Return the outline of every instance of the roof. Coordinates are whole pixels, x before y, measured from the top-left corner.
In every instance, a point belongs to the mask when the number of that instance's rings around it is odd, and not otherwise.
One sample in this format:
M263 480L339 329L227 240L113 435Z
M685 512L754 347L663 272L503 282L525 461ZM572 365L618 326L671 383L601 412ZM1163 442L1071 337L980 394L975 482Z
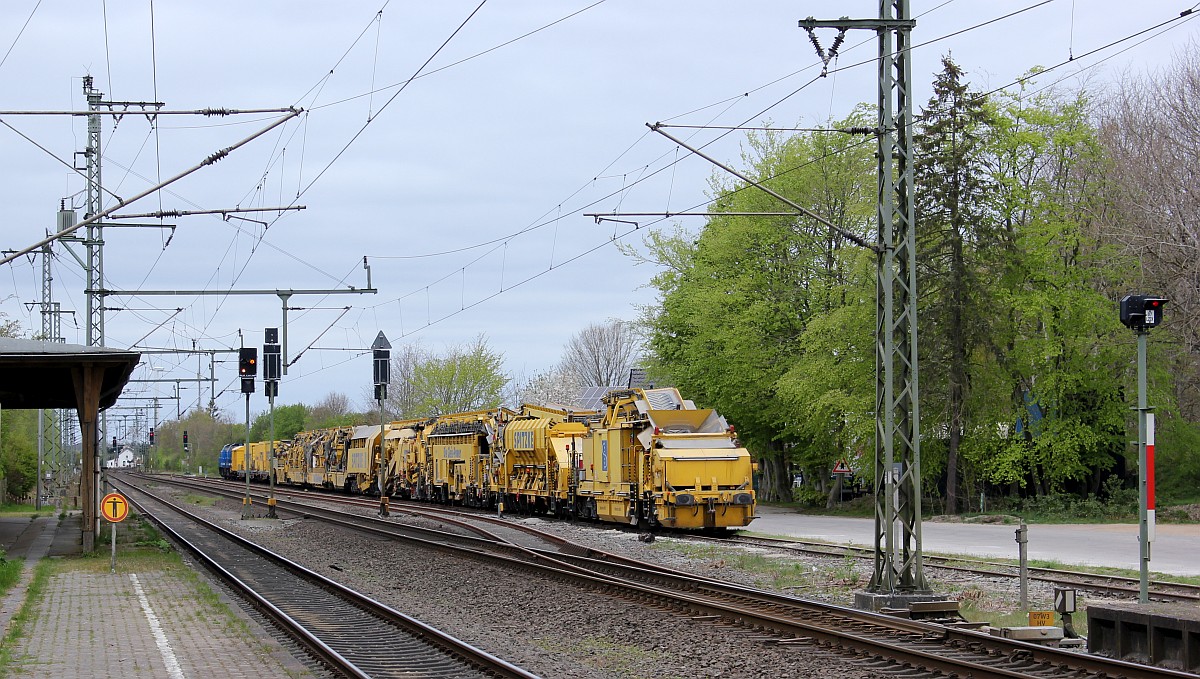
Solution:
M64 408L77 408L76 389L72 371L89 367L102 371L100 395L100 409L108 408L116 401L140 359L140 353L121 350L24 339L0 338L0 406L7 409Z

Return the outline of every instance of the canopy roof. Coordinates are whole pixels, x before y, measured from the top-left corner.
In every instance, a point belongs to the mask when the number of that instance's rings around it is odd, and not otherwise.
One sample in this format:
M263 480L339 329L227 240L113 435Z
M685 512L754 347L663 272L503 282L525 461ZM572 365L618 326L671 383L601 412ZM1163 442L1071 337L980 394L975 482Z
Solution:
M0 406L6 409L65 408L78 408L75 371L95 370L102 372L99 407L102 411L113 405L127 383L134 368L140 360L140 353L115 349L11 338L0 338Z

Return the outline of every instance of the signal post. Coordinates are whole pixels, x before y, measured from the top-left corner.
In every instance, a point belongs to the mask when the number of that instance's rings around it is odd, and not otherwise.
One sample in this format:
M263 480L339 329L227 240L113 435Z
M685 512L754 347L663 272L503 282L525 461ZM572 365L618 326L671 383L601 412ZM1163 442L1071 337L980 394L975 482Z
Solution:
M389 516L389 501L384 480L387 464L385 442L385 431L384 404L387 397L387 386L390 380L390 352L391 346L384 333L380 331L372 345L373 359L373 372L374 392L380 408L380 459L378 473L378 488L380 496L379 516Z
M1139 516L1140 570L1139 603L1148 603L1148 575L1151 556L1150 545L1154 538L1155 516L1154 481L1154 415L1147 403L1147 338L1149 330L1162 322L1164 307L1170 301L1162 297L1141 295L1127 295L1120 300L1120 321L1135 332L1137 336L1138 425L1139 477Z
M242 519L251 519L250 472L250 396L255 390L255 377L257 373L257 349L252 347L241 347L239 351L239 375L241 379L241 391L245 396L245 411L246 433L243 455L243 461L246 484L246 491L243 503Z
M276 459L274 418L274 400L278 392L278 386L281 373L281 350L278 341L278 328L265 328L264 335L263 357L264 361L263 369L264 389L269 401L269 489L267 518L278 518L276 512L275 483Z

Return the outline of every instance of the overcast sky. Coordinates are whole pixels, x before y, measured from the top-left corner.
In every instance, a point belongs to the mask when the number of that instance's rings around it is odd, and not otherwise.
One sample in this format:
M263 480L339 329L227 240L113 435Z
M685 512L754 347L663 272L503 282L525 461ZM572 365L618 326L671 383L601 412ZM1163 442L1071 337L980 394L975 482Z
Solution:
M416 341L437 352L483 333L517 378L552 368L573 333L609 318L633 319L655 297L644 287L655 271L617 252L613 239L637 247L649 229L701 226L696 218L596 224L585 212L702 210L713 167L644 127L654 121L691 125L815 126L876 98L874 33L853 30L821 79L819 58L798 19L874 18L877 1L545 0L406 2L222 1L200 3L133 1L73 3L11 0L0 4L0 86L6 111L85 111L81 77L90 74L107 101L163 101L166 110L303 107L305 113L122 213L304 205L305 211L242 215L248 219L195 216L104 229L105 287L111 290L318 290L366 288L365 255L377 294L297 295L289 300L289 359L308 347L282 383L278 403L315 402L334 390L360 402L371 380L370 343L381 329L395 346ZM916 0L912 3L915 101L925 103L942 54L951 53L978 90L1003 87L1034 67L1060 66L1037 83L1100 89L1122 76L1161 69L1194 39L1194 15L1170 23L1193 2ZM79 117L2 115L0 199L8 210L0 249L30 247L53 228L60 200L82 209L85 181L66 165L81 166L87 123ZM263 328L281 326L278 296L142 296L107 297L107 347L216 349L263 345ZM103 122L103 184L109 192L126 199L267 127L277 114L222 117L129 115ZM40 331L41 261L24 256L0 270L0 309L29 332ZM65 249L55 248L53 287L67 342L85 343L85 273ZM207 358L147 354L136 380L208 377ZM674 129L721 160L739 164L743 134L716 130ZM216 366L218 407L236 415L243 411L232 356ZM134 383L127 396L173 396L171 384ZM184 383L182 408L208 400L208 386ZM828 49L836 33L823 29L817 38ZM251 409L266 407L260 384Z

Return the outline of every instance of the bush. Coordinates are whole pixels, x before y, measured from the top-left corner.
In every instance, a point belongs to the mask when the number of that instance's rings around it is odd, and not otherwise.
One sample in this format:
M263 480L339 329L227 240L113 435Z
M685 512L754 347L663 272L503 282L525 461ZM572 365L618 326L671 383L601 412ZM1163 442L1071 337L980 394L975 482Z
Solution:
M826 494L814 488L808 487L792 488L793 501L803 507L812 508L824 507L826 500Z

